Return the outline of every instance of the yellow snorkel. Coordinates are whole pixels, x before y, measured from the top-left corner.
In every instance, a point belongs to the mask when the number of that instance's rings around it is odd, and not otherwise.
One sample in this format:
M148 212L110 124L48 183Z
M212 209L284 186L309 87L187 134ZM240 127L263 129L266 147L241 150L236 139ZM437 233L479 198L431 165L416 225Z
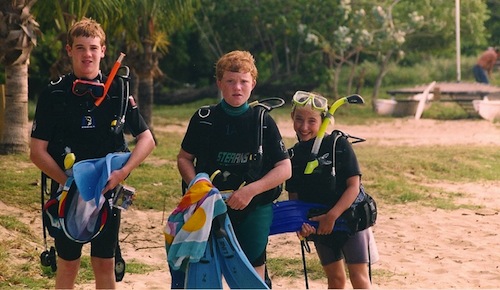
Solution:
M310 161L308 162L304 171L304 174L311 174L315 168L319 165L319 160L318 162L317 156L322 141L326 132L326 130L330 122L330 118L335 112L339 107L346 103L355 104L363 104L364 102L363 98L359 94L354 94L347 97L343 97L334 102L328 111L319 129L318 134L313 144L311 151L310 157Z

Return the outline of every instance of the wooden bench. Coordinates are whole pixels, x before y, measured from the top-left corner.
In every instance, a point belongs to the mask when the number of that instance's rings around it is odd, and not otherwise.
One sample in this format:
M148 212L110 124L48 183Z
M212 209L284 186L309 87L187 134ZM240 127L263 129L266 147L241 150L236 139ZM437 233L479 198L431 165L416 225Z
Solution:
M463 82L437 82L434 87L433 92L433 99L430 101L449 102L457 103L469 116L478 116L478 113L476 112L472 103L473 100L480 100L487 97L491 100L500 100L500 87L486 84ZM422 85L413 87L390 90L386 91L397 101L407 99L409 97L423 92L428 85Z

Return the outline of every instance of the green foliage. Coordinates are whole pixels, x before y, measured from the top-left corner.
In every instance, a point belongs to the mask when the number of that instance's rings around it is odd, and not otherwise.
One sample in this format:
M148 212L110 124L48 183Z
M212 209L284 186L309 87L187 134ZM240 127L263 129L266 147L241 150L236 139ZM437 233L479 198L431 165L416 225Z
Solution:
M54 29L47 29L40 38L37 46L33 50L30 57L29 76L28 96L30 101L36 100L38 96L47 85L50 80L50 74L48 73L52 64L57 60L59 53L63 48L63 44L59 38L59 36Z
M455 1L439 0L405 1L395 5L395 19L402 22L408 21L408 16L411 12L416 11L422 16L424 20L421 27L412 34L408 36L408 41L405 45L405 50L423 53L431 52L438 53L445 51L451 52L455 45ZM488 19L487 7L484 1L460 1L460 19L461 41L462 47L475 47L485 45L486 39L484 22Z
M30 120L30 121L34 119L34 117L36 109L36 104L34 100L28 100L28 120Z
M428 118L440 120L455 120L468 118L468 114L456 103L447 103L435 102L431 104L430 108L423 112L423 117Z
M486 0L486 2L488 9L487 14L491 17L486 21L485 26L488 30L487 35L488 33L488 43L492 45L499 45L500 43L500 15L497 13L492 13L495 11L499 11L500 7L500 3L496 0Z
M403 66L390 65L384 78L383 83L383 88L387 90L401 87L419 85L429 83L433 81L446 82L451 82L456 81L457 77L456 70L456 63L455 59L433 57L429 56L425 60ZM472 67L476 60L476 56L472 57L465 57L461 58L461 81L469 81L474 82L474 78L472 74ZM378 73L378 68L377 64L373 62L365 61L361 66L365 73L365 78L364 87L370 87L374 85L373 81ZM383 97L384 95L379 96Z
M167 57L159 59L161 71L166 72L166 78L157 79L156 87L163 92L186 86L201 87L214 84L213 69L215 61L225 52L235 49L249 50L254 54L260 71L259 84L270 84L283 87L292 92L300 88L311 89L319 88L328 95L332 95L332 78L339 77L338 83L340 96L346 93L345 87L350 80L349 72L354 65L362 64L370 69L364 76L365 86L373 86L380 69L380 58L389 48L380 49L383 41L394 44L404 34L404 44L386 47L404 50L404 57L400 65L419 72L417 78L409 72L401 71L392 63L382 86L418 84L432 80L454 80L455 38L454 1L439 0L401 1L394 5L392 14L388 13L392 0L376 1L317 1L293 0L265 1L256 6L252 0L236 1L223 0L177 1L124 1L108 0L90 5L88 1L79 1L77 5L71 1L49 1L43 5L35 4L33 12L39 23L44 34L33 54L30 78L30 98L34 99L42 86L46 84L49 68L62 47L60 39L64 41L64 32L69 23L83 15L93 17L102 22L112 42L108 43L104 70L111 65L118 53L124 49L141 46L140 32L148 28L147 21L154 27L155 35L141 37L154 39L165 32L169 44ZM487 37L494 37L499 33L494 33L496 14L491 13L498 4L491 1L461 1L461 29L462 55L474 57L488 45ZM436 71L428 71L423 68L430 56L441 59L448 59L449 64ZM133 68L144 64L129 55L125 63ZM469 65L464 63L464 79L470 79ZM350 53L360 50L359 62ZM193 18L187 19L193 11L185 7L198 9ZM171 18L169 12L178 10L182 12ZM377 45L370 41L382 36ZM390 28L390 14L395 28ZM355 66L356 75L360 75L360 69Z
M184 29L175 33L171 37L171 45L169 49L169 53L160 60L160 66L165 74L170 77L164 79L162 82L164 92L192 86L203 87L207 86L215 82L214 72L215 56L203 49L202 44L204 37L193 25L186 25Z
M56 1L45 0L45 1L36 3L33 7L33 14L40 24L42 32L46 32L47 28L52 27L61 32L65 33L75 21L79 20L83 17L90 17L98 20L104 26L105 30L113 18L121 19L124 16L121 9L123 1L117 0L108 0L95 2L88 0L77 1L69 0L60 0Z

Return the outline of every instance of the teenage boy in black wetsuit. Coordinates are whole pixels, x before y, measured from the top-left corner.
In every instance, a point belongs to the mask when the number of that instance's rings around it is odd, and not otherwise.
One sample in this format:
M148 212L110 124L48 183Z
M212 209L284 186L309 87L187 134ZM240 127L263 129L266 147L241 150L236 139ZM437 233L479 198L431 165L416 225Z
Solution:
M75 23L69 31L66 49L72 61L73 72L50 84L40 96L37 106L31 134L30 157L33 163L53 180L52 195L57 191L58 185L64 185L68 177L64 170L64 156L68 150L75 154L76 161L104 157L109 153L127 150L123 132L115 133L110 130L111 124L120 108L109 96L122 96L115 82L99 106L95 106L95 98L102 94L104 78L100 72L100 62L105 54L105 34L100 25L94 20L84 18L80 21ZM114 255L117 242L119 221L117 217L108 217L104 231L91 241L91 262L95 278L95 286L99 289L115 289ZM153 137L132 99L128 99L129 105L126 114L125 124L137 141L134 149L127 163L120 169L112 172L103 191L105 193L113 189L121 182L151 153L155 146ZM79 270L83 244L75 242L63 235L55 239L55 243L58 257L55 289L72 289ZM74 81L78 81L79 89L75 91Z

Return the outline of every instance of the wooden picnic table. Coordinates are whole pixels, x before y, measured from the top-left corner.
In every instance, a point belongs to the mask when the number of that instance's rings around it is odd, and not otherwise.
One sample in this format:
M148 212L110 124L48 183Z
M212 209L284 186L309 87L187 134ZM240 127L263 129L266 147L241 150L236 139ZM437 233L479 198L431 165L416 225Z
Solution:
M437 82L432 92L433 96L432 101L451 102L455 102L463 108L469 115L474 116L478 114L474 109L472 102L473 100L482 99L486 97L491 100L500 99L500 87L492 85L473 82ZM389 94L396 100L408 99L408 96L412 96L423 92L428 85L427 83L419 86L388 90L387 93Z

